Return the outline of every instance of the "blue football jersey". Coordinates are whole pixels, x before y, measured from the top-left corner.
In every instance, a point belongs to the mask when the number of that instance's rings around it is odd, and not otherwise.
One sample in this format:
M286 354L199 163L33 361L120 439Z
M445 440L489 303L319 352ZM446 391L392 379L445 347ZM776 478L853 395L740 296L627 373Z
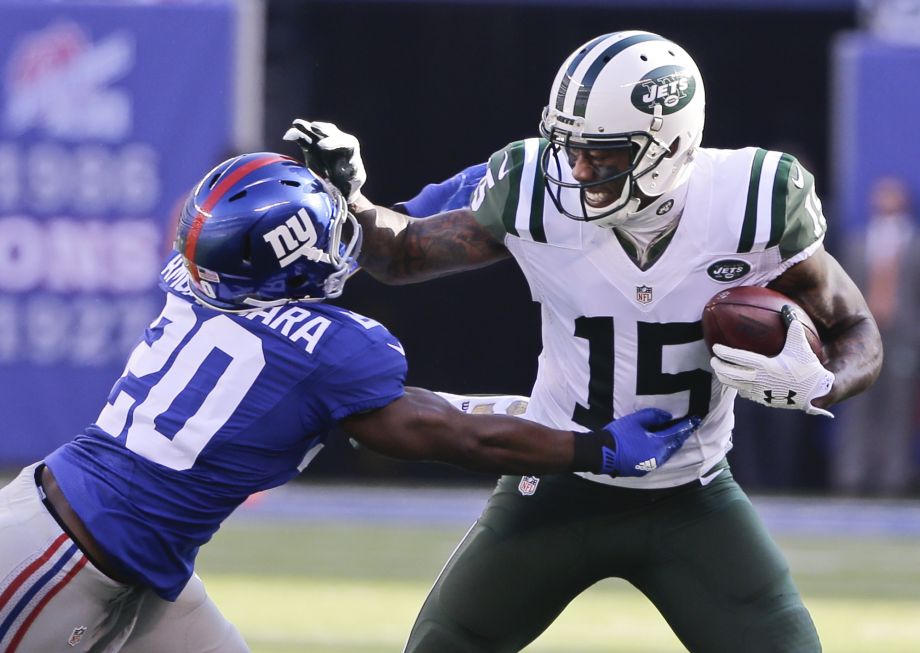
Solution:
M338 307L320 303L293 303L242 314L220 313L193 302L181 257L175 254L162 271L160 285L166 292L166 304L129 358L123 375L115 384L98 419L80 435L45 458L67 499L101 546L136 581L151 587L165 599L174 600L190 578L199 547L211 538L225 518L252 493L278 486L296 476L321 449L329 431L339 420L356 413L383 407L403 395L407 367L401 343L380 323Z

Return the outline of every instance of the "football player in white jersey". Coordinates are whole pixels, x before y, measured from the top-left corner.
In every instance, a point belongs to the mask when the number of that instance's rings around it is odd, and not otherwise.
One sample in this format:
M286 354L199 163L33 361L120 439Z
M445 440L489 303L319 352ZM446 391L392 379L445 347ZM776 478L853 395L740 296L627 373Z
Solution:
M335 426L373 450L401 458L439 460L482 471L531 473L573 470L640 476L666 461L692 432L698 419L673 420L666 411L648 408L584 435L498 414L525 399L444 397L404 385L407 365L402 344L380 323L323 301L340 295L360 249L361 231L338 191L295 160L269 152L232 157L209 172L190 195L181 214L176 245L159 278L166 299L163 311L148 327L93 424L0 490L0 652L13 653L97 652L166 653L239 653L248 650L240 635L211 602L193 568L198 551L249 495L292 480L314 458Z
M576 49L559 69L540 123L540 137L515 142L492 155L467 207L418 220L373 204L360 193L365 176L357 140L330 124L297 120L284 138L297 142L343 192L366 232L361 266L385 283L411 283L483 266L513 256L542 310L543 350L526 417L556 428L591 430L617 416L648 406L702 418L701 426L666 466L634 479L587 474L544 475L538 478L503 477L480 518L439 576L410 634L407 652L517 652L539 635L575 596L602 578L624 577L651 600L689 651L698 652L819 652L820 640L780 552L730 473L725 457L731 446L735 395L773 407L829 416L831 405L868 387L879 372L882 355L878 329L854 283L822 246L826 225L812 176L792 155L755 148L720 150L701 147L706 95L699 70L684 48L654 33L629 31L599 36ZM805 344L802 322L792 320L783 352L772 358L718 346L712 359L702 339L701 316L704 303L721 289L739 285L767 285L797 300L818 325L828 356L822 363Z

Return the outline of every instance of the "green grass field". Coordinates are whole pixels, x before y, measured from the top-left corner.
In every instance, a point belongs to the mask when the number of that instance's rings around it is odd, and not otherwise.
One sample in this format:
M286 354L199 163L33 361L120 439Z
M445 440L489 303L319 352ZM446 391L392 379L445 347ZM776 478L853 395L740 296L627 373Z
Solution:
M227 616L240 627L255 653L378 653L400 651L417 610L441 567L466 529L462 526L365 525L338 523L297 523L233 519L201 553L198 569L210 592ZM920 543L915 539L825 537L779 538L818 627L827 653L920 653ZM645 598L622 581L610 580L599 584L578 598L554 625L527 650L544 653L587 653L620 651L634 653L677 653L685 651Z

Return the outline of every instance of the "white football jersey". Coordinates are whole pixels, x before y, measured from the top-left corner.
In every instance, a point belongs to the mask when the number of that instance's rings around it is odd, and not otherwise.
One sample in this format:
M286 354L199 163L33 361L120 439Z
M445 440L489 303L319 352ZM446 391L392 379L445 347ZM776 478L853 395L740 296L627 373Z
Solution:
M677 418L696 414L704 419L698 430L665 465L641 478L620 478L584 473L589 480L627 487L648 488L671 487L698 479L709 480L706 474L731 448L735 391L721 384L711 372L710 355L702 339L701 316L704 305L717 292L736 285L764 285L815 251L822 242L826 226L812 177L791 155L754 148L735 150L700 149L696 156L682 216L673 237L653 265L642 271L630 258L612 230L573 220L559 213L547 195L539 160L547 141L530 139L511 144L491 157L489 169L472 197L472 208L478 220L506 244L526 276L534 299L541 305L543 349L526 417L552 427L582 431L601 428L612 420L645 407L663 408Z

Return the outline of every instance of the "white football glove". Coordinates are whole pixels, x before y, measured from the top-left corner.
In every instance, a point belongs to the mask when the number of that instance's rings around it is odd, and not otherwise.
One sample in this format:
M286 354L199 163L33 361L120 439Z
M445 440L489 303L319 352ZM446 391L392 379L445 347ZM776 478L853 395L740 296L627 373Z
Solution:
M446 400L459 410L469 414L502 414L514 416L519 416L524 413L529 402L529 397L513 395L459 395L442 392L436 392L436 394Z
M356 137L342 131L332 123L316 121L312 122L296 118L283 137L284 140L294 142L301 147L307 167L324 176L343 193L350 205L360 197L360 191L366 181L367 176L360 152L360 146Z
M720 382L736 389L741 397L770 407L803 410L808 414L835 417L829 411L813 406L810 402L829 393L836 376L824 367L807 342L804 324L794 318L789 325L783 350L777 356L771 357L718 344L713 345L714 356L711 360L711 365Z

